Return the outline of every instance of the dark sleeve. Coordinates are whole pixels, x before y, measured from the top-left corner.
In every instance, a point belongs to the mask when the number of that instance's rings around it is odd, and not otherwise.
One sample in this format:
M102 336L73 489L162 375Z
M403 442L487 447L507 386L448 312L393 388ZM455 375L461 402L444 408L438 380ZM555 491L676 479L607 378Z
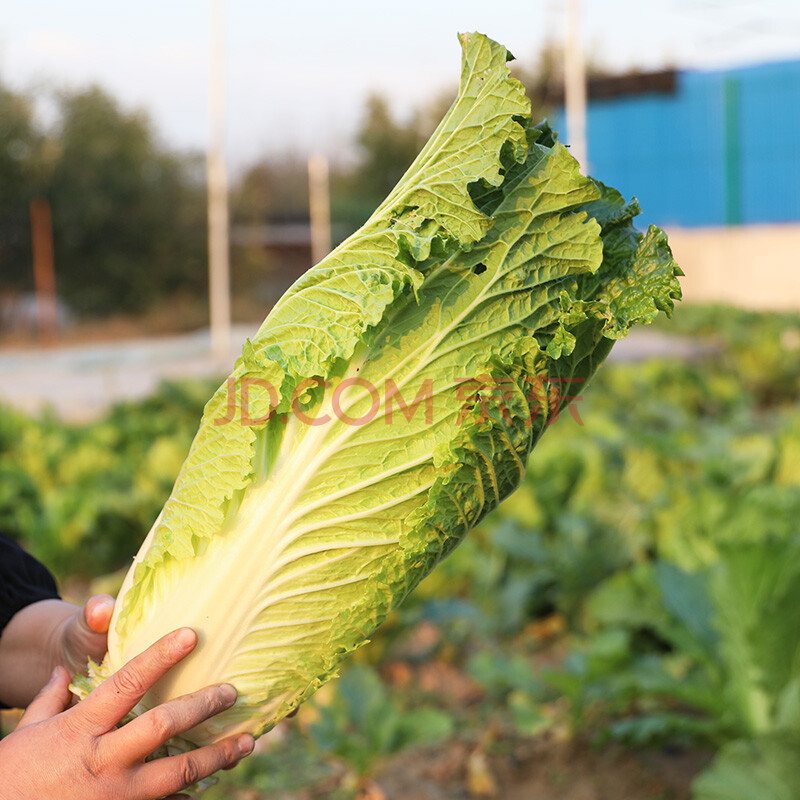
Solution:
M40 563L9 538L0 533L0 635L13 616L23 608L35 602L46 599L59 599L56 583L49 571Z
M47 599L60 599L55 580L47 569L12 540L0 533L0 636L8 623L15 614L23 608L37 601ZM0 703L0 709L8 707Z

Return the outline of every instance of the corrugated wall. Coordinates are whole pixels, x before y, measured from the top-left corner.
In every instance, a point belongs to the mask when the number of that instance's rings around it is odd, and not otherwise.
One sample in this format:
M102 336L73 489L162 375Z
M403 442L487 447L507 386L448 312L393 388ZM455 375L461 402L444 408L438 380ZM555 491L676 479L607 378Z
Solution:
M670 226L710 226L800 221L800 60L709 72L680 72L675 95L658 94L590 101L588 115L589 162L592 175L621 190L626 197L636 194L644 211L643 221ZM561 112L554 119L555 130L565 130ZM568 130L562 138L568 143Z

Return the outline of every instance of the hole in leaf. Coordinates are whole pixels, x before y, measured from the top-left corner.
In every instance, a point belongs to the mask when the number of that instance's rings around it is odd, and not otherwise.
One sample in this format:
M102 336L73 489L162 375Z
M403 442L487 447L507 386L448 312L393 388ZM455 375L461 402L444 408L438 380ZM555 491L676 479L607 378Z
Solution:
M484 273L487 269L486 264L480 263L473 267L473 273L477 275Z

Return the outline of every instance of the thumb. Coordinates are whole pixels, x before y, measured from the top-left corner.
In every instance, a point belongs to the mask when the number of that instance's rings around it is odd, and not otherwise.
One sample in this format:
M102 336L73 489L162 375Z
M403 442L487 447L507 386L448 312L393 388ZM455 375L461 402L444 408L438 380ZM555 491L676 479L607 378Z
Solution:
M79 619L79 623L82 629L88 633L98 633L103 634L107 633L114 607L114 598L107 594L99 594L91 597L87 602Z
M97 661L103 658L107 648L107 632L113 611L114 601L110 595L95 595L88 600L84 608L76 610L64 629L62 657L59 661L72 672L85 669L87 657Z
M70 676L66 669L60 666L55 668L48 682L40 691L28 706L17 726L17 730L32 725L50 718L63 711L67 708L71 700L71 695L69 688Z

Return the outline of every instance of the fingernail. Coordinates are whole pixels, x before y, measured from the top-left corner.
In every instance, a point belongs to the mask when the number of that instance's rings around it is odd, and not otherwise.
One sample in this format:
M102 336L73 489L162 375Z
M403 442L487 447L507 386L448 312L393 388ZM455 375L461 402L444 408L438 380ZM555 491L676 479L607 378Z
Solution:
M48 684L51 684L56 681L56 680L60 673L60 669L57 665L53 670L49 679Z
M246 735L242 735L237 742L238 748L242 756L247 756L253 751L255 742L252 736Z
M192 646L196 643L197 637L194 631L190 628L182 628L177 633L175 639L178 645L182 648L188 648Z
M226 703L230 705L234 703L237 697L237 692L234 686L230 684L224 684L219 687L220 693Z
M97 602L90 610L87 604L84 616L90 628L99 624L105 618L109 611L113 612L113 600L106 598Z

